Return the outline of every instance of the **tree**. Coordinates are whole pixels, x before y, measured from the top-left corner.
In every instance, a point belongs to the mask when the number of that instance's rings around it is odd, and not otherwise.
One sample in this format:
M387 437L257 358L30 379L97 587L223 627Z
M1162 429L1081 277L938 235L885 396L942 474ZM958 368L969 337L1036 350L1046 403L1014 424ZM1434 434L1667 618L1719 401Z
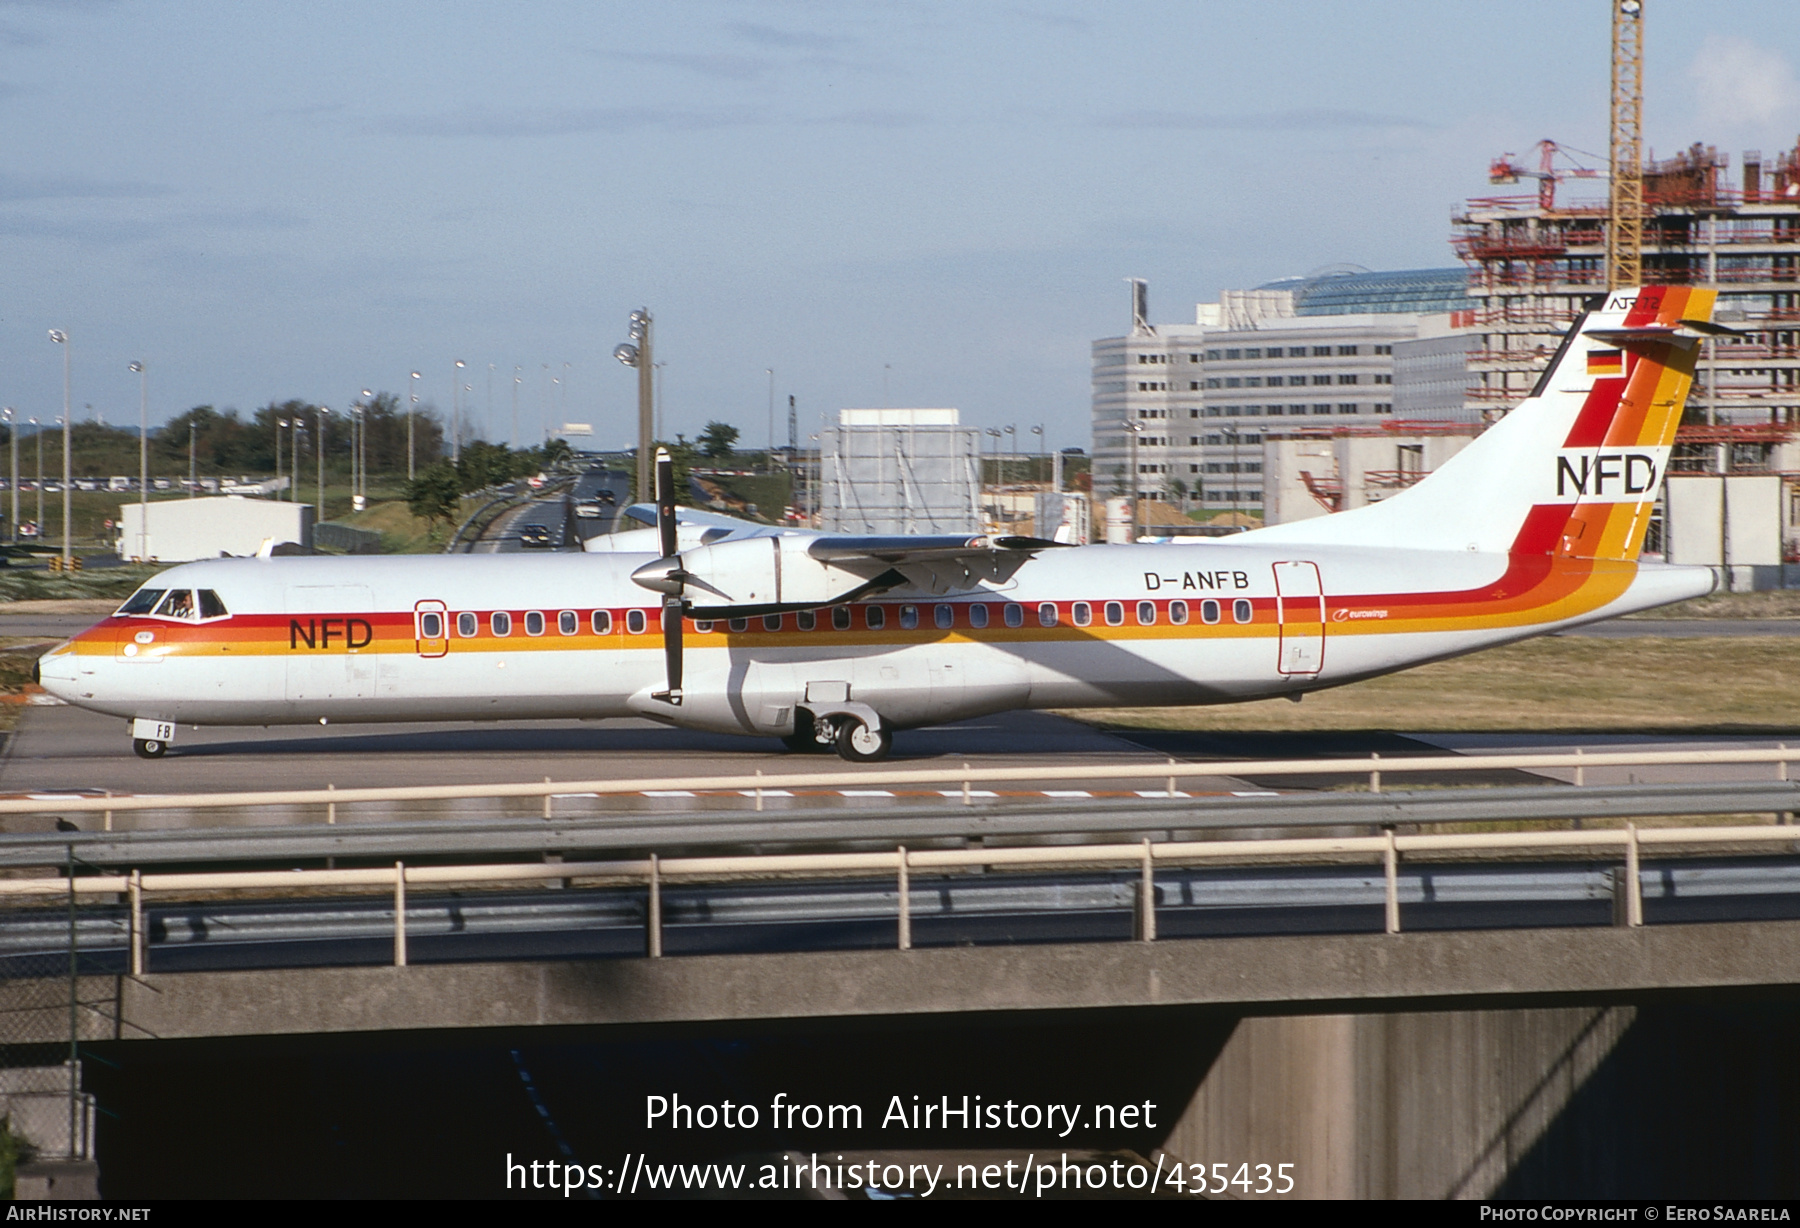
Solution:
M735 450L735 446L740 434L739 429L721 421L709 421L697 441L701 453L710 459L724 459L730 457Z
M448 460L438 460L419 473L417 477L406 485L405 496L412 514L432 524L442 521L447 524L458 513L463 484L456 468Z

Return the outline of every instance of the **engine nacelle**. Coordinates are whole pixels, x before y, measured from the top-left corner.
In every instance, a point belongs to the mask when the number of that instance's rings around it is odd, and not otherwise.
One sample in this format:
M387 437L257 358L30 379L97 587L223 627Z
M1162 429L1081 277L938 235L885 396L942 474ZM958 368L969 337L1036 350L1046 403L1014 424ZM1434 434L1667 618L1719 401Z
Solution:
M862 590L887 567L870 560L860 560L856 568L812 557L806 550L814 539L807 535L773 535L726 541L685 551L674 560L659 560L638 570L633 578L646 587L662 590L677 580L694 617L735 616L778 608L811 608L843 601Z

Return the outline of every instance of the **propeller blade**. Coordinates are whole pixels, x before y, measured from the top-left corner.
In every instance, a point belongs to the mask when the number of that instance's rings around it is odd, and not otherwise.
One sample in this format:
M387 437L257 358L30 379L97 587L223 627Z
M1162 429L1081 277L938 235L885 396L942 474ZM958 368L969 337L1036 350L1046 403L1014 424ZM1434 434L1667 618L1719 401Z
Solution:
M675 507L676 499L672 459L667 449L659 448L656 457L656 489L657 523L662 557L672 557L678 553L678 539Z
M665 598L662 617L663 623L666 673L668 689L653 696L676 706L680 706L682 699L683 656L683 602L679 596L670 596Z

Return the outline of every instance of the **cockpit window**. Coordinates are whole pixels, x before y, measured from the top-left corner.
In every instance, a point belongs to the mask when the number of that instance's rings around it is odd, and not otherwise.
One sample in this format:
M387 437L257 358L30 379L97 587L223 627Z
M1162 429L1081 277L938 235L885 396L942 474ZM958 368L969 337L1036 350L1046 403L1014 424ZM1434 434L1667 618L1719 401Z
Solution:
M170 590L154 611L157 616L190 620L195 617L195 609L191 590L177 589Z
M214 590L198 590L200 618L207 619L226 617L229 613Z
M164 595L167 590L144 588L133 594L118 611L118 615L145 615L155 608L156 604Z

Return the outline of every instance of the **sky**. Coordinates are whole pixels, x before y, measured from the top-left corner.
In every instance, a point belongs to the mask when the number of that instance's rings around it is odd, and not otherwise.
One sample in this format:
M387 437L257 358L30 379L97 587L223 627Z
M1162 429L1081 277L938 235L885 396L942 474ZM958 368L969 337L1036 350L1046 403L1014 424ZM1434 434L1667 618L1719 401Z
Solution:
M1345 262L1376 269L1448 266L1451 209L1487 185L1489 159L1549 139L1605 156L1608 87L1608 0L1510 0L1505 4L1267 0L1082 3L747 0L557 3L0 0L0 404L48 422L62 412L62 351L46 333L66 330L75 418L136 425L143 361L153 425L198 403L249 411L289 397L343 407L366 388L418 396L448 416L460 358L470 419L490 439L509 442L516 386L524 445L557 422L591 422L597 447L635 443L635 375L610 357L636 307L652 311L667 433L693 436L713 418L736 424L751 447L768 443L772 383L776 442L786 442L786 397L796 397L803 439L842 406L954 406L976 427L1043 426L1049 446L1088 446L1090 343L1129 326L1128 276L1149 279L1152 319L1183 322L1218 292ZM1792 149L1800 130L1800 7L1790 0L1646 1L1646 142L1661 156L1699 140L1730 154Z

